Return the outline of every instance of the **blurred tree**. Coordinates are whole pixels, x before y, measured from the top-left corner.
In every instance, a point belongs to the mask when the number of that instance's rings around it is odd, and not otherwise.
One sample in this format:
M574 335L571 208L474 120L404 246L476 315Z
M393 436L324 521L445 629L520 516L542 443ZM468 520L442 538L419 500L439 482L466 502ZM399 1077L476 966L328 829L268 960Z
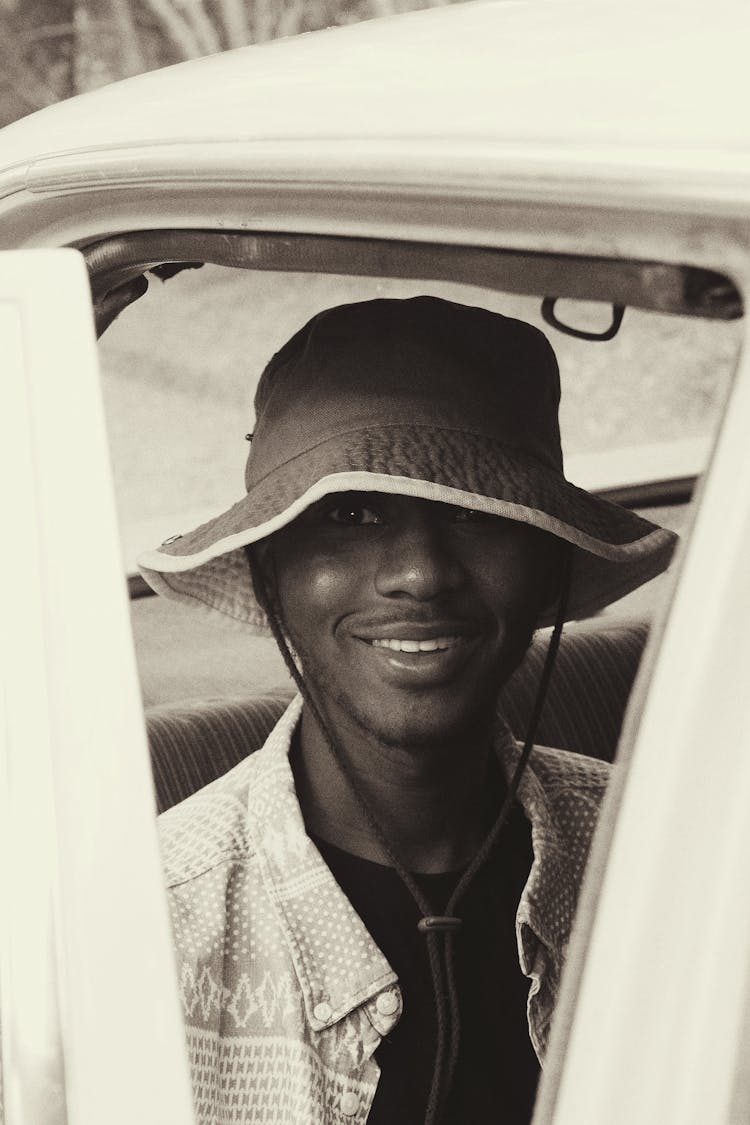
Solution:
M202 0L141 0L142 6L154 17L158 28L171 44L178 58L192 58L216 52L222 49L219 35Z
M73 64L74 48L73 0L0 0L0 122L4 123L71 94L75 90Z
M216 7L220 18L226 47L232 48L244 45L251 41L249 10L245 0L218 0ZM268 0L261 0L260 7L268 4ZM255 7L259 6L256 1Z
M127 77L150 69L141 46L132 6L119 0L74 0L73 16L75 33L74 66L74 80L75 92L82 92L110 82L115 77Z
M107 57L101 68L107 75L104 81L111 80L112 73L124 78L147 70L146 60L142 51L133 6L120 0L75 0L77 19L89 33L97 35L97 42L78 40L79 53L92 61L100 53ZM87 87L95 83L87 83Z
M193 58L242 45L417 8L430 7L455 0L0 0L0 125L57 100L88 89L182 59Z

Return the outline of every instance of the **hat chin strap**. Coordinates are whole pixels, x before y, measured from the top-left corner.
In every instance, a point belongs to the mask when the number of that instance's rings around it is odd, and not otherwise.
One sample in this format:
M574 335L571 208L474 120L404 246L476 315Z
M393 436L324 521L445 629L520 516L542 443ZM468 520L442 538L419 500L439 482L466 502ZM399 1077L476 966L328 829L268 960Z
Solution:
M274 637L293 680L315 719L332 755L369 827L422 913L417 928L425 937L433 984L437 1023L437 1041L431 1086L424 1125L439 1125L451 1089L459 1055L461 1031L459 997L456 983L454 937L463 920L454 913L477 873L490 856L507 821L530 756L554 666L566 617L570 590L573 551L565 542L562 557L562 571L556 618L523 747L497 818L451 896L444 915L435 915L428 900L393 849L368 803L360 792L355 775L333 736L330 727L302 675L300 659L292 649L279 610L267 587L250 547L244 548L256 597L266 614Z

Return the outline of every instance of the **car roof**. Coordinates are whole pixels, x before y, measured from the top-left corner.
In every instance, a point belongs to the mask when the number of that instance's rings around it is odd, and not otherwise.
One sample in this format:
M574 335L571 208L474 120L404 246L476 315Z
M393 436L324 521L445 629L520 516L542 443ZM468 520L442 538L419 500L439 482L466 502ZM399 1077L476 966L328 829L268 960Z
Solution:
M749 154L747 112L750 101L750 74L746 62L750 10L743 0L719 0L709 9L694 0L633 0L627 5L601 0L509 0L461 4L317 32L196 60L142 75L52 106L6 128L0 135L0 164L7 169L47 155L161 143L271 140L422 143L426 141L596 149L599 158L616 162L674 160L716 172L718 164L747 172Z

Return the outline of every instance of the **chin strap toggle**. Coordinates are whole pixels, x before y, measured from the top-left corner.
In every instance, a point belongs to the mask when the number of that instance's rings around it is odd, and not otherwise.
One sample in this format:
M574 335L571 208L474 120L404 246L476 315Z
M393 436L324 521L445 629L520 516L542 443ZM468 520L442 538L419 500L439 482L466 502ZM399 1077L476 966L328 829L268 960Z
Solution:
M462 925L462 919L454 916L424 916L419 921L417 925L418 930L423 933L442 932L450 932L458 930Z

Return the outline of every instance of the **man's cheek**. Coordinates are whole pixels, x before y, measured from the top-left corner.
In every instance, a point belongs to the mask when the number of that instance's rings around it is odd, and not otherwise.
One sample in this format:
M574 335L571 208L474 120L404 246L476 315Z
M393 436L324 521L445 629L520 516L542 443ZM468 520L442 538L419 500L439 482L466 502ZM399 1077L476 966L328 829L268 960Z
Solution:
M318 607L322 610L334 602L338 602L344 590L340 572L331 560L322 565L319 564L309 569L307 581L310 599L314 606Z

